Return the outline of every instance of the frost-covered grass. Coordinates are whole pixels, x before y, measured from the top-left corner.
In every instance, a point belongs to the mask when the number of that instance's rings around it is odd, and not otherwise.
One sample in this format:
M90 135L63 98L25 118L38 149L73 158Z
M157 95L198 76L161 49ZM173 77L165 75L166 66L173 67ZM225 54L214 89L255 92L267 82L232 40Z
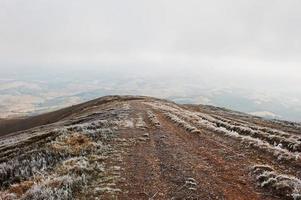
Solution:
M54 165L68 156L61 153L54 153L50 151L46 150L40 150L38 151L26 152L26 154L23 154L6 162L0 164L0 187L6 187L13 183L28 179L29 177L33 176L36 172L43 171L54 166Z
M241 124L235 123L235 125L233 125L233 123L226 122L220 120L216 120L211 122L214 123L219 127L223 127L227 129L228 130L237 132L243 135L252 136L250 137L258 138L267 142L271 144L272 145L276 146L280 145L281 147L293 152L301 152L301 146L300 137L279 131L278 131L264 127L256 127L248 125L248 126Z
M177 116L167 112L165 114L167 117L169 119L174 123L178 125L180 127L181 127L187 131L191 133L201 133L200 130L199 130L195 127L190 124L184 120L183 120Z
M181 127L183 127L189 131L190 130L206 129L216 133L225 135L239 140L243 143L248 147L250 146L264 151L270 153L275 156L278 160L293 161L299 160L301 157L300 153L301 149L301 141L300 136L292 135L292 134L266 127L251 125L248 123L244 124L241 122L232 122L231 120L199 112L191 111L182 108L178 106L163 102L147 102L146 104L150 106L154 109L160 110L166 113L167 117L176 124Z
M103 169L102 161L104 160L103 151L108 149L104 145L98 138L88 137L89 134L71 133L65 133L56 138L56 140L52 141L44 154L38 151L36 156L26 154L28 159L17 162L15 160L8 163L2 163L0 174L2 186L2 192L0 192L0 199L22 199L26 200L51 199L59 199L63 200L68 199L73 199L74 192L78 192L84 188L88 180L90 180L95 173L102 173ZM59 158L53 156L65 155ZM51 166L48 160L52 160Z
M246 122L245 123L236 121L232 121L228 119L225 119L219 116L213 116L215 117L210 116L209 118L207 114L199 113L195 115L199 116L202 120L208 121L209 123L213 123L213 125L219 127L223 127L230 131L234 131L240 133L238 134L249 136L263 140L271 144L272 145L276 146L280 145L281 147L293 152L300 152L301 150L301 137L299 136L288 133L270 128L266 127L256 126Z
M149 119L152 125L158 128L162 126L161 125L155 114L150 110L148 110L147 113Z
M217 133L223 134L228 136L239 140L243 143L258 149L263 150L274 155L278 160L284 160L288 161L301 159L300 158L300 153L298 152L292 152L285 148L283 148L283 146L276 143L274 144L270 144L272 143L265 140L264 140L260 137L256 137L252 134L246 134L246 131L243 131L235 129L229 129L223 126L218 126L214 123L204 120L199 120L197 123L198 125L209 129L212 130ZM247 130L249 129L244 129Z
M266 139L255 134L249 129L244 127L240 128L230 128L226 126L217 125L217 123L213 123L207 120L202 119L197 121L197 124L202 127L212 130L217 133L223 134L239 140L244 143L248 145L270 153L274 155L277 159L282 160L296 160L300 159L300 153L298 152L291 151L287 148L283 148L286 147L280 143L273 143L271 140L270 142ZM296 147L297 144L294 143L293 148Z
M72 199L74 193L85 186L87 180L86 165L82 163L73 163L73 165L68 168L64 171L56 171L60 173L53 172L52 174L42 173L38 176L33 178L29 181L25 181L17 184L12 185L8 190L4 192L0 192L1 199L14 200L14 199L31 200L35 200L50 199L57 200L55 199L63 200ZM76 167L76 173L73 172Z
M272 167L268 165L256 165L252 167L252 171L251 172L253 176L254 176L260 187L264 188L285 199L289 199L300 200L301 198L301 180L293 176L277 173Z
M84 194L93 195L94 193L98 195L108 192L112 193L122 190L106 184L113 184L119 176L115 171L112 176L107 170L105 164L108 158L115 160L121 160L120 151L114 148L124 148L126 141L121 141L120 147L116 138L116 134L119 129L126 128L132 128L136 119L130 117L130 110L131 106L127 103L120 103L116 102L112 107L109 106L97 113L94 107L85 111L83 115L75 115L69 120L63 121L48 127L38 127L33 130L26 131L16 136L7 137L0 141L0 200L5 199L9 200L16 199L32 200L45 199L60 199L58 200L73 199L77 196ZM114 147L110 144L113 140L117 142ZM113 188L109 191L102 191L104 188ZM96 187L95 183L103 183ZM99 188L99 191L94 191L95 188Z
M68 175L64 175L66 176L62 176L50 178L44 180L40 183L35 184L23 195L22 195L21 199L28 200L38 200L45 199L62 200L66 200L73 199L73 196L77 189L82 188L85 184L85 177L84 175L75 177Z
M140 114L136 119L135 127L141 129L147 129L148 128L144 120L142 115Z
M54 133L59 133L59 135L53 140L37 148L36 146L32 147L33 150L22 152L18 154L7 153L8 155L7 161L0 163L0 187L6 187L13 183L25 180L32 176L37 172L46 170L54 166L61 161L73 156L85 155L91 152L102 148L102 141L106 141L110 139L114 136L114 131L109 128L101 128L107 125L103 122L93 122L88 125L82 125L63 128L52 131ZM76 130L84 131L82 132L73 132ZM30 143L26 148L30 149ZM14 149L14 151L18 151L18 149Z

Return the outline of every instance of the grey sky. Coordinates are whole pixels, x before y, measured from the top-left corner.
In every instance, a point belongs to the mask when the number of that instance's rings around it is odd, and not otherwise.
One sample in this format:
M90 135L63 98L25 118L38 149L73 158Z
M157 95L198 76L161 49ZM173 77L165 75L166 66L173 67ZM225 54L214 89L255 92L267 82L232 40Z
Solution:
M0 45L1 62L9 64L36 64L54 63L59 64L114 63L118 64L128 62L164 62L178 63L177 60L198 60L219 59L242 60L243 62L256 61L274 62L283 67L300 63L301 46L301 2L297 0L291 1L275 0L251 1L247 0L208 1L156 0L152 1L130 0L95 1L87 0L39 0L1 0L0 5Z
M292 98L297 98L301 103L301 0L214 0L210 1L190 0L94 0L0 0L0 71L6 71L18 69L41 68L59 68L65 65L66 69L81 68L95 68L101 70L106 67L112 67L116 70L121 70L143 74L166 74L167 78L171 72L175 78L177 74L186 74L195 80L196 84L208 84L217 87L240 87L253 90L266 91L279 96L288 94Z

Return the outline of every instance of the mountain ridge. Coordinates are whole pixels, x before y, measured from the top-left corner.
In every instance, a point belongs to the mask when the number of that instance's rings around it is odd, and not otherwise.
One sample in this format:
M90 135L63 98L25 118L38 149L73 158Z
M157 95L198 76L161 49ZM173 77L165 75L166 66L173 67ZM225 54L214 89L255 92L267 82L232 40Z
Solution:
M0 137L7 134L28 129L38 126L56 122L66 117L70 114L79 110L84 107L87 107L92 104L109 102L115 100L121 99L128 100L134 100L138 98L142 99L144 98L155 99L159 100L159 98L147 96L119 95L110 95L102 97L85 102L79 104L73 105L53 111L35 115L31 116L24 116L16 118L0 118ZM233 110L222 107L208 105L196 104L198 105L207 107L213 109L222 110L230 112L233 112L244 115L248 115L264 120L268 120L273 121L273 119L267 119L259 116L251 115L251 114ZM300 123L290 121L282 120L274 120L282 124L284 123L288 124L289 123L296 126L301 126ZM194 104L182 104L187 106L192 105L196 105ZM163 101L167 101L175 103L175 102L168 100ZM44 121L43 118L47 118Z
M116 199L301 199L301 161L300 157L301 147L301 128L295 123L270 121L237 112L210 106L198 105L180 105L170 101L144 96L107 96L49 113L25 119L13 123L32 123L17 127L20 130L3 133L0 139L0 199Z

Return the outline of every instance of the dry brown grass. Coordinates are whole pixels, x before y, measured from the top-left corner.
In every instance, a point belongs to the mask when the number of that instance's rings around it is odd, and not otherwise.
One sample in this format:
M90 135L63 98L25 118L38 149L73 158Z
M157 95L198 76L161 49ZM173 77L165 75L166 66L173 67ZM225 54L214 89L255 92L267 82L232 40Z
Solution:
M34 183L33 181L24 181L18 184L15 184L10 187L8 191L10 192L8 193L13 193L17 195L17 197L19 197L23 195L25 193L31 188Z
M95 144L90 138L83 134L77 133L72 133L62 140L51 144L50 148L56 152L60 152L63 151L69 153L73 155L78 155L83 151L88 150L92 150L95 146Z

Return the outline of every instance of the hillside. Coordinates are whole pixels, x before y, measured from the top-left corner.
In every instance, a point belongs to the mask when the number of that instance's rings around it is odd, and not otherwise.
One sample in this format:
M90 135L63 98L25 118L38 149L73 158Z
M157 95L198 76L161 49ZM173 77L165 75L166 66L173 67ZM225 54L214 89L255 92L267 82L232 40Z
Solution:
M53 112L28 118L0 121L0 199L7 200L17 199L30 200L53 199L59 200L76 199L216 199L301 199L301 129L300 124L282 121L271 121L221 108L199 105L179 105L169 101L149 97L131 96L108 96Z

